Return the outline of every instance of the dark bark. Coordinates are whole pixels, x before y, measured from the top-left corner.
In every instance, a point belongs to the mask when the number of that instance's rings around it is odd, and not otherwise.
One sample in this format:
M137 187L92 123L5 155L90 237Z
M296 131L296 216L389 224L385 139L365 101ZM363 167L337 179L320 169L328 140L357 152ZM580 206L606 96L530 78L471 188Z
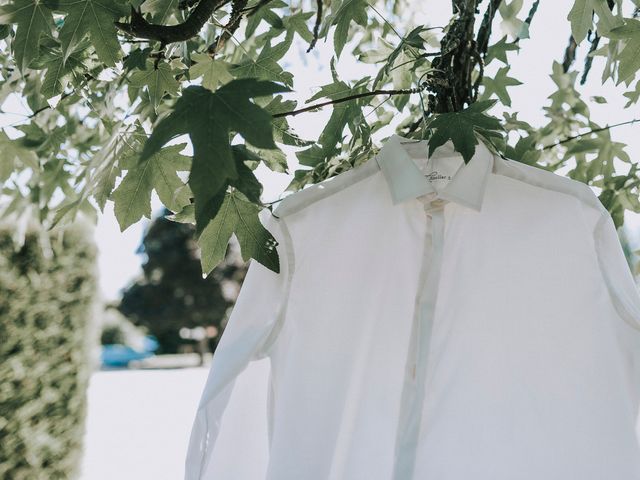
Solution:
M577 45L573 36L571 35L567 46L565 50L564 56L562 64L563 70L564 73L568 72L574 60L575 62Z
M477 0L453 0L453 12L457 17L451 24L449 29L441 41L441 55L433 59L432 64L433 70L427 81L428 99L428 109L430 113L442 113L460 111L475 100L472 84L472 73L476 64L482 61L477 49L477 43L474 37L474 28Z
M177 42L185 41L198 35L202 28L212 15L214 11L226 4L230 0L200 0L185 22L177 25L165 26L167 25L158 25L147 22L139 11L132 8L131 13L131 19L129 23L116 22L115 25L122 31L135 37L158 41L165 45Z

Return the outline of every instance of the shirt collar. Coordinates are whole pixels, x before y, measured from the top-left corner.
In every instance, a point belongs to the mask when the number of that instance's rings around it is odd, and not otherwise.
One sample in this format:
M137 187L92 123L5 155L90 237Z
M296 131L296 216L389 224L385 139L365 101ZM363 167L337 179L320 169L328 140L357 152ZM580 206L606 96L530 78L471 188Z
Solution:
M436 191L415 162L400 142L412 140L394 133L387 140L375 157L384 175L390 190L394 205L412 198ZM438 194L440 198L458 203L480 212L489 173L493 170L495 158L493 154L483 142L479 141L476 146L474 154L468 163L461 165L452 178ZM453 144L450 140L434 151L434 158L442 149L449 155L460 156L458 152L454 153ZM424 144L428 144L425 139Z

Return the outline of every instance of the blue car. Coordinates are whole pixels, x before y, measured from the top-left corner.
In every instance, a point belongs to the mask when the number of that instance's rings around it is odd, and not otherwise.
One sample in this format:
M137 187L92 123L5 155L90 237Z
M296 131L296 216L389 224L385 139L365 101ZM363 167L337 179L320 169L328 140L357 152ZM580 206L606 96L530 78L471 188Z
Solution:
M145 337L144 345L142 350L136 350L129 346L120 344L102 345L101 360L103 367L112 368L120 368L127 367L129 363L134 360L141 360L153 356L158 347L158 341L152 336Z

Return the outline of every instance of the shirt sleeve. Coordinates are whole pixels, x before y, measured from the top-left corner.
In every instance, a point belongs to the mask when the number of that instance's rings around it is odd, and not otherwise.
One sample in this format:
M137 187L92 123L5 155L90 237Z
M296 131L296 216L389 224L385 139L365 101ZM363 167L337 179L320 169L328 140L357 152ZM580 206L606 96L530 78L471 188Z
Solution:
M595 227L595 243L597 251L599 264L616 310L623 320L636 330L640 330L640 295L634 277L628 264L613 220L609 212L603 208L602 213Z
M288 231L282 218L275 217L268 209L263 209L259 214L260 221L272 234L277 242L276 248L279 257L280 273L274 272L252 258L234 306L222 335L214 353L209 373L196 414L189 441L185 465L185 480L201 480L207 469L221 425L223 416L228 404L238 377L251 362L265 358L278 333L287 300L293 262L293 252Z

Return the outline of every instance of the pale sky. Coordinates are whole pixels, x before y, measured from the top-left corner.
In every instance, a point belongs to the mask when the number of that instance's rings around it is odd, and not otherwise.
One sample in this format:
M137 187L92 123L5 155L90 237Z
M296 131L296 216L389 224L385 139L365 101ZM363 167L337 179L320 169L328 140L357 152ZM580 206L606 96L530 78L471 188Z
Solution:
M569 0L555 2L541 2L530 30L531 38L519 41L522 49L519 55L508 53L513 65L509 75L520 80L524 84L508 89L512 100L512 111L519 112L519 117L536 127L543 124L544 118L542 107L551 103L547 98L555 89L550 76L552 61L562 59L570 31L566 16L573 2ZM113 214L113 205L109 202L96 228L96 239L100 250L99 267L101 274L101 289L107 299L117 299L119 290L140 272L141 257L135 253L149 220L144 219L121 233ZM280 63L294 74L295 92L284 97L298 100L298 107L316 92L318 87L331 81L329 63L333 50L331 41L321 40L310 54L305 53L306 45L297 50L291 50L287 62ZM601 125L629 120L638 116L638 105L624 110L626 100L621 94L628 89L621 86L616 88L610 79L602 86L600 78L603 57L596 57L587 85L579 88L592 113L592 120ZM414 20L415 24L406 26L388 19L401 34L405 34L416 24L444 26L450 17L450 2L427 1L414 2L415 14L403 16ZM300 136L307 139L316 139L329 118L331 108L319 112L307 113L289 118L289 123ZM276 173L261 165L255 173L265 187L263 200L269 202L279 198L292 177ZM379 66L359 63L349 55L350 48L345 47L336 69L343 80L354 80L368 74L374 77ZM627 151L634 162L640 158L640 142L637 137L637 125L616 127L612 132L613 139L628 144ZM637 233L640 229L640 215L627 213L626 225L636 245ZM293 150L284 148L288 154L290 171L295 171L298 165ZM589 103L589 96L603 96L610 101L606 104ZM586 43L579 50L576 66L582 68ZM19 117L3 116L0 125L8 125ZM526 1L519 17L524 19L532 1ZM503 36L497 24L491 43ZM153 203L155 215L160 211L160 204L156 196ZM616 163L618 171L627 172L628 164ZM377 140L393 132L391 124ZM17 106L4 104L4 110L16 111ZM419 102L419 95L413 95L409 101ZM488 70L491 75L496 66ZM485 2L480 5L483 13ZM397 115L401 119L406 115Z

